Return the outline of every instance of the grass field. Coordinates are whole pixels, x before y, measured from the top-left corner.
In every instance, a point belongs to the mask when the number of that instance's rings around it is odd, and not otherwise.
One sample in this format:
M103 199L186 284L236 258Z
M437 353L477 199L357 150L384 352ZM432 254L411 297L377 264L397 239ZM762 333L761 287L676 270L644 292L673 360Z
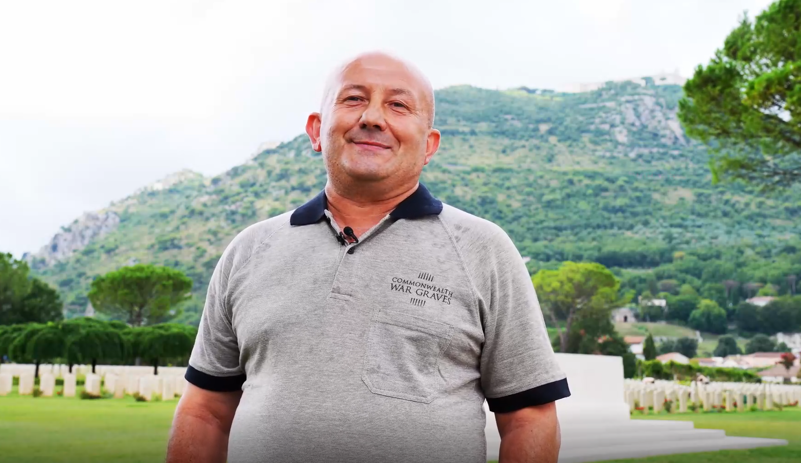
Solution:
M765 438L786 439L789 445L785 446L746 450L737 450L662 456L640 459L616 460L616 462L669 463L792 463L798 463L801 459L801 407L788 407L781 411L752 412L740 413L710 413L671 415L641 416L636 419L664 419L693 421L696 428L713 429L724 429L728 436L758 437Z
M624 336L646 336L650 332L653 336L678 337L695 337L695 330L685 327L677 325L657 323L624 323L620 322L615 324L615 328L617 332Z
M89 463L111 462L132 463L163 462L172 417L177 401L138 403L131 398L119 399L81 400L77 398L35 398L13 394L0 399L0 461L19 463L38 463L47 462L70 463L76 462ZM801 461L801 409L793 407L780 412L760 412L737 414L724 413L642 416L637 419L664 419L693 420L697 428L724 429L728 435L787 439L791 445L784 447L665 456L634 460L619 460L624 462L671 463L755 463L759 462L786 463Z
M78 462L89 463L111 462L138 463L164 462L169 429L177 401L141 403L130 397L123 399L82 400L77 398L19 396L13 394L5 397L0 397L0 461L19 463L49 462L70 463Z

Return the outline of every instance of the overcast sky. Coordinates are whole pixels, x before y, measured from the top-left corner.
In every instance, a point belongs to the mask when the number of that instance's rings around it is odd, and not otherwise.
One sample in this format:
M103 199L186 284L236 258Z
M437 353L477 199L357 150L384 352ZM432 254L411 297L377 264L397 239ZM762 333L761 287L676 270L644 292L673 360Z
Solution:
M391 1L218 1L0 0L0 250L20 257L24 251L37 251L63 226L86 211L97 210L170 173L186 168L212 176L245 161L262 142L288 140L302 132L307 114L317 109L323 81L332 66L355 53L377 49L389 51L413 61L429 76L436 88L459 84L501 89L524 85L539 88L559 88L574 83L612 80L677 70L688 78L696 65L707 62L746 9L754 16L771 2L767 0L657 0Z

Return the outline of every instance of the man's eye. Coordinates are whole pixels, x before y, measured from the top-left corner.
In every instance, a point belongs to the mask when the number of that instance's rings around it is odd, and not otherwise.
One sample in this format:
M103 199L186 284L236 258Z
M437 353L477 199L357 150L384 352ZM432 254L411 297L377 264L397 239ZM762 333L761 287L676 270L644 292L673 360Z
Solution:
M359 101L363 98L356 96L350 96L345 98L345 101Z
M406 109L407 107L406 105L400 102L392 102L391 104L392 106L397 108Z

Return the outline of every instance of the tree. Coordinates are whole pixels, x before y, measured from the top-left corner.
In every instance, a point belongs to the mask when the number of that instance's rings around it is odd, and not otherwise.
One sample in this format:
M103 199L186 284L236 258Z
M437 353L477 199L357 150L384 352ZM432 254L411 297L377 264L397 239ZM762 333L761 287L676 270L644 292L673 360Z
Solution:
M72 366L77 363L91 363L93 373L95 373L98 360L109 361L118 361L124 358L127 350L126 342L120 331L109 323L84 317L63 322L62 327L67 334L65 344L65 356L71 373Z
M725 357L731 355L738 355L742 354L742 352L738 345L735 337L730 335L725 335L718 338L718 343L714 351L713 355L717 357Z
M672 339L668 339L659 344L658 351L659 355L675 352L677 352L676 341Z
M673 279L660 280L657 285L660 292L673 293L677 288L679 284L677 280Z
M776 346L775 351L778 352L791 352L791 350L787 345L786 343L782 342L781 342Z
M724 285L717 283L710 283L703 286L702 289L701 294L704 299L709 299L714 301L727 312L727 316L730 317L733 315L733 311L729 302Z
M23 300L18 312L16 323L34 322L43 323L61 320L63 316L63 305L59 293L49 285L39 279L33 278L30 282L30 288Z
M121 317L134 327L155 323L176 315L175 306L190 297L188 293L192 287L192 281L181 272L170 268L141 264L123 267L93 280L88 297L96 311L115 317Z
M184 325L165 323L136 329L136 344L137 354L153 362L154 374L158 374L158 366L160 361L168 359L180 359L190 356L197 332L194 328Z
M64 354L64 336L59 326L51 322L47 324L30 324L15 338L10 347L11 357L18 362L33 362L35 365L35 370L34 377L38 377L40 363L60 357Z
M19 324L30 322L43 323L60 320L62 316L62 303L58 292L39 279L29 277L29 268L26 262L13 259L12 254L0 254L0 325Z
M689 295L681 295L668 298L667 303L668 307L667 318L671 320L675 320L683 322L687 322L692 312L697 308L701 298L697 296Z
M697 330L720 334L725 333L727 328L727 319L725 310L721 308L713 301L706 299L702 299L699 304L698 308L691 313L688 322L690 326Z
M798 19L801 15L801 0L779 0L771 5L752 22L747 16L742 19L739 26L730 33L707 67L699 66L690 80L684 86L685 97L679 103L679 117L688 135L708 144L712 155L710 164L715 181L727 178L743 180L765 188L788 186L801 179L801 117L801 89L797 83L801 73L801 52L797 45L800 26Z
M755 282L748 282L743 285L743 288L746 290L749 297L753 297L764 285L763 283Z
M754 333L761 330L761 322L759 314L759 307L742 301L737 307L734 316L737 327L742 331Z
M763 334L759 334L751 338L746 345L746 353L750 354L758 352L773 352L775 349L775 344L773 340L767 336Z
M5 358L10 357L10 346L21 333L26 329L27 325L0 325L0 363L3 363Z
M619 280L603 265L595 263L583 263L565 262L556 270L540 270L531 279L536 289L539 299L545 313L550 317L558 332L560 352L570 353L568 343L574 324L580 322L582 318L608 322L612 309L623 305L626 301L618 298ZM561 328L560 320L564 321L565 327ZM585 330L593 326L584 326Z
M770 335L779 332L791 332L796 331L801 323L801 298L797 297L780 297L772 301L759 309L760 331Z
M789 372L793 365L796 358L791 352L786 352L781 355L781 359L779 363L785 367L787 371L787 375L784 379L784 383L790 383L790 377Z
M697 352L698 344L697 339L687 337L683 337L678 339L675 343L676 351L689 358L693 358L697 356Z
M732 304L732 296L735 289L739 286L739 282L735 280L724 280L722 283L725 289L726 293L726 297L729 304Z
M657 353L654 341L652 335L649 333L645 340L643 348L643 354L646 360L652 360L656 358Z

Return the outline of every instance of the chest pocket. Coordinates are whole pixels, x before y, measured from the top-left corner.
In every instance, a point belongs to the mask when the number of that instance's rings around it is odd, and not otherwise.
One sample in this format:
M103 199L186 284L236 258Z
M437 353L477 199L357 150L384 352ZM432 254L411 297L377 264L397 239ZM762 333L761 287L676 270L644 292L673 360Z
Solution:
M395 311L380 309L372 319L366 343L362 379L372 393L429 404L443 388L445 382L439 373L439 362L448 346L453 334L453 328L447 324L418 317Z

